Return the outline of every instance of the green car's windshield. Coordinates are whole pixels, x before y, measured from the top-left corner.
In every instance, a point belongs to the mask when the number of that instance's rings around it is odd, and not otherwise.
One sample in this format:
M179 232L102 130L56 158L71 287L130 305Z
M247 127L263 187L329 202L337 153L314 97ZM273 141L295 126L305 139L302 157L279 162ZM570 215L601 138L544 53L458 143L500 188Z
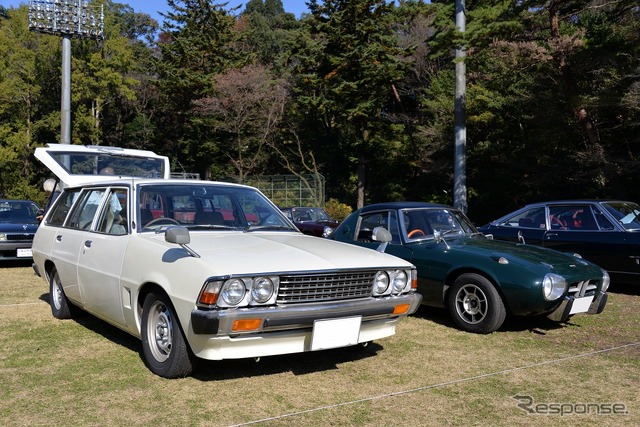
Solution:
M427 239L433 239L434 235L434 231L438 231L442 236L451 235L459 236L479 233L462 212L454 209L446 208L418 208L416 209L406 209L402 211L401 220L402 233L407 241L411 241Z

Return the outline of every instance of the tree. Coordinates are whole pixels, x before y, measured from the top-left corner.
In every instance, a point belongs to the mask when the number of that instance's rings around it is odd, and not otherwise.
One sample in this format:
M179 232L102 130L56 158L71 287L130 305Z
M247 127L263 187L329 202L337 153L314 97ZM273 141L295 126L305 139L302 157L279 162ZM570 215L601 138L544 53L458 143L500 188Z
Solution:
M333 150L341 150L344 156L350 157L355 165L355 178L357 197L357 206L361 207L365 201L366 177L367 164L381 152L392 152L394 141L389 131L392 125L382 119L383 112L393 101L393 84L402 77L406 65L401 59L405 53L399 48L391 20L393 5L384 1L366 0L347 1L343 0L325 1L322 6L313 0L309 4L311 16L307 21L314 41L309 44L310 48L300 60L307 69L300 77L305 83L300 89L300 101L307 110L318 109L327 132L335 131L340 141Z
M200 115L211 119L217 132L224 135L220 140L221 149L226 155L235 169L234 179L244 183L248 174L258 172L266 163L265 145L271 142L281 121L288 96L288 90L285 80L274 78L266 67L259 65L249 65L239 69L233 69L216 76L214 80L215 84L214 95L194 101L194 110Z

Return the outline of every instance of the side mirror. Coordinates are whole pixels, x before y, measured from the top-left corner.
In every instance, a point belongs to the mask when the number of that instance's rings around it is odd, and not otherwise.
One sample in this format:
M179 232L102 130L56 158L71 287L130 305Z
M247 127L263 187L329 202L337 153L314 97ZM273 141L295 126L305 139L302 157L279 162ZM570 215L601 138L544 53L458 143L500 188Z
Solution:
M165 232L165 241L175 244L182 245L190 243L190 235L188 229L184 227L169 227Z
M372 232L372 241L382 242L381 243L376 250L380 252L384 252L388 244L392 239L391 233L383 227L375 227Z
M182 248L188 252L190 256L197 258L201 256L188 246L187 246L190 241L190 234L187 228L180 226L174 226L166 229L165 234L165 241L169 243L176 244L180 245Z

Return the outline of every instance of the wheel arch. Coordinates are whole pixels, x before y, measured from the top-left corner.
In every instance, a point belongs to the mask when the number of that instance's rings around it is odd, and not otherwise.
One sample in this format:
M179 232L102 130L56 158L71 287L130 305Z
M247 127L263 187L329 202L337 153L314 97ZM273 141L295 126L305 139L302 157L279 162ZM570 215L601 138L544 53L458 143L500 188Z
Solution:
M443 303L447 306L450 290L453 284L457 278L464 274L470 273L474 273L482 276L489 281L498 293L508 314L512 314L508 300L504 294L499 282L495 277L484 270L472 267L460 267L450 271L445 279L443 289Z

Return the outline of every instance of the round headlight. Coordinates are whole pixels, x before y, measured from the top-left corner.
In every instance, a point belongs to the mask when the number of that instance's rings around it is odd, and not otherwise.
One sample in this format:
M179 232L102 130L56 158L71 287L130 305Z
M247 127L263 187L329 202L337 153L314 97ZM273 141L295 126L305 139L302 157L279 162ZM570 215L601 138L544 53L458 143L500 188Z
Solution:
M605 270L603 270L603 277L601 290L602 292L606 292L610 284L610 277L607 271Z
M386 272L382 271L378 271L374 277L373 290L374 295L382 295L387 289L389 285L389 278Z
M405 288L407 284L407 277L406 273L402 270L398 270L400 271L397 271L393 280L392 287L392 291L395 293L401 293Z
M274 290L274 285L270 278L264 277L259 277L254 280L253 286L251 292L252 300L258 303L265 303L270 299L273 294Z
M238 279L232 279L225 282L221 292L221 296L224 302L230 306L234 306L240 303L244 299L245 293L245 286L243 281Z
M543 294L546 300L551 301L555 300L562 296L565 291L567 286L567 281L561 276L553 273L549 273L544 276L543 282Z

